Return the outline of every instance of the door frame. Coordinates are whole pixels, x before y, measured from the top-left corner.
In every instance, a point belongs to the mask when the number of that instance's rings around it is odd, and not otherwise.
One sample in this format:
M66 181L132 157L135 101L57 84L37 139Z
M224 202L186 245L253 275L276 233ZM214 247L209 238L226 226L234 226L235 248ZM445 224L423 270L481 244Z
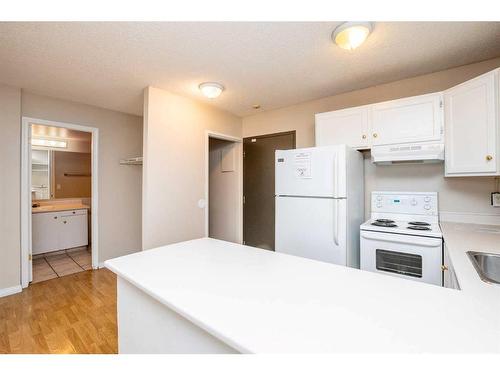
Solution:
M96 270L99 266L99 228L98 183L98 161L99 129L94 127L28 117L23 116L21 126L21 263L21 284L24 289L29 285L30 267L30 261L29 257L32 252L32 215L31 208L32 204L31 193L31 136L30 131L32 123L43 125L70 129L90 133L92 134L91 157L92 161L91 168L91 222L92 244L92 268Z
M239 175L238 180L237 195L238 193L238 234L237 232L238 243L243 244L243 138L230 135L209 130L205 130L205 150L204 154L205 158L204 165L205 163L205 200L204 204L205 212L205 237L209 237L209 166L210 162L209 155L209 140L212 138L228 141L235 143L237 158L237 166Z

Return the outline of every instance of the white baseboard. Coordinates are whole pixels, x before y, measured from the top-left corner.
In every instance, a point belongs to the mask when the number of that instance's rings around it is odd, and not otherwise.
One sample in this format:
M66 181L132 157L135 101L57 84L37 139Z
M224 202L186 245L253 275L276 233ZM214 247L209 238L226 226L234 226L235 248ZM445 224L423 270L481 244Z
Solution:
M0 297L3 297L18 293L22 291L22 289L21 285L17 285L17 286L10 287L2 289L0 289Z
M98 266L98 270L99 269L105 268L104 262L100 262Z
M442 211L439 213L440 221L447 222L472 223L476 224L489 225L500 225L500 211L499 214L476 213L450 212Z

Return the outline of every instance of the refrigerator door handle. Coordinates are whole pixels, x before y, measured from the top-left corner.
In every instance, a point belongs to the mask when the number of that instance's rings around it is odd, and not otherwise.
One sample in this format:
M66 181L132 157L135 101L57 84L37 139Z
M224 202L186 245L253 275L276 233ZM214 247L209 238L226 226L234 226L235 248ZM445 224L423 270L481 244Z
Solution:
M339 220L338 215L339 211L338 206L338 202L334 199L334 223L334 242L337 247L339 245L338 236L338 232Z

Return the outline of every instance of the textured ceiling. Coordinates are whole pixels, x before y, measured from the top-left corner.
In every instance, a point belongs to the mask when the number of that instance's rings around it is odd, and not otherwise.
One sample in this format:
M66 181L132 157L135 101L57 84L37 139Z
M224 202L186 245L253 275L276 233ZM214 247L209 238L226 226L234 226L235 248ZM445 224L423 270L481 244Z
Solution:
M331 42L330 36L337 22L301 23L207 23L0 23L0 82L38 93L134 114L142 115L142 89L149 85L169 90L175 93L202 100L240 116L253 114L252 104L261 104L262 111L470 63L500 56L500 23L466 22L455 23L403 22L390 23L378 22L365 44L352 52L340 49ZM202 81L218 81L227 88L219 98L211 101L202 97L196 86Z

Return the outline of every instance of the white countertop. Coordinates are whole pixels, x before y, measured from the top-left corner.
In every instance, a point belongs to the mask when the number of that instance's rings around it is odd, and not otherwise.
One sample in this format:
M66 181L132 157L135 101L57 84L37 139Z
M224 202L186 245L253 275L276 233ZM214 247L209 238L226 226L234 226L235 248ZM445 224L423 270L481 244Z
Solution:
M490 290L496 296L496 300L469 292L468 288L459 291L325 263L221 241L205 238L162 247L106 261L106 267L165 305L241 352L267 353L286 352L500 352L500 289Z
M445 245L448 250L461 290L469 294L473 294L480 298L488 299L488 297L500 299L500 285L495 285L483 282L479 277L466 253L468 251L474 251L500 254L500 226L464 223L443 222L440 224L443 234Z

